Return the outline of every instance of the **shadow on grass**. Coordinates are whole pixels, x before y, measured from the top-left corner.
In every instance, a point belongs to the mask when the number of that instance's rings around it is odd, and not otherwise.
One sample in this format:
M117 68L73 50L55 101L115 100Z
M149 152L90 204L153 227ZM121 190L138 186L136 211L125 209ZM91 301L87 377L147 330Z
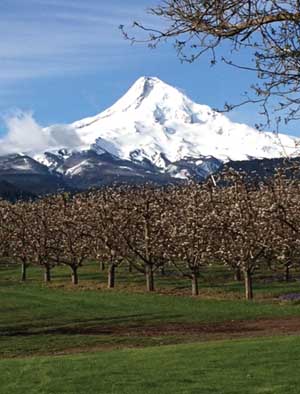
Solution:
M161 315L145 314L132 314L134 315L121 316L117 316L106 318L101 318L82 320L78 320L54 327L42 326L44 327L38 327L34 325L27 325L16 329L13 327L6 327L1 329L0 333L0 337L29 336L44 334L62 334L66 335L89 334L94 334L96 330L97 334L112 334L113 332L112 324L116 327L121 327L128 326L132 327L139 326L146 326L149 322L153 323L161 321L162 317ZM182 317L181 315L163 315L164 318L174 319Z

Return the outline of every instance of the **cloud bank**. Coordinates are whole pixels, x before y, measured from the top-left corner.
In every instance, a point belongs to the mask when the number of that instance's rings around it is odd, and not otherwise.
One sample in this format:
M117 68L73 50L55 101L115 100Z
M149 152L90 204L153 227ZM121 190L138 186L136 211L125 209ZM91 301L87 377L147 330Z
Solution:
M23 153L33 154L42 152L48 150L64 148L70 149L74 149L83 145L75 129L69 125L56 125L46 128L41 127L34 118L32 113L18 111L17 113L11 116L5 116L4 121L6 126L7 132L4 137L0 139L0 155L3 155L22 152Z

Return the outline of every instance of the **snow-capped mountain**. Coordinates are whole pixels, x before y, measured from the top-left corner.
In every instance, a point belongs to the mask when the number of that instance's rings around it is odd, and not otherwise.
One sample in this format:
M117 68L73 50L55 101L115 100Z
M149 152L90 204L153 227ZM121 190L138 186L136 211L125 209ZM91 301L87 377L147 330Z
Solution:
M280 157L296 154L296 139L283 134L277 135L270 132L261 132L246 125L232 122L224 115L214 111L208 106L195 103L179 90L153 77L143 77L138 79L125 95L112 106L98 115L75 122L67 127L75 130L83 145L78 150L93 150L99 154L108 153L115 157L133 162L155 166L161 172L165 172L176 178L185 178L190 174L190 170L183 165L185 161L190 169L191 163L196 173L198 165L200 173L203 173L203 166L207 167L207 160L213 158L220 162L232 160L243 160ZM53 160L57 161L53 156L52 161L48 163L49 158L37 154L36 159L46 165L53 167ZM51 134L52 126L43 131ZM61 161L62 155L57 159Z
M260 132L246 125L231 122L227 117L214 111L208 106L195 103L179 90L163 82L157 78L147 77L139 78L125 95L111 107L94 117L83 119L72 124L85 146L92 147L99 151L107 151L114 155L124 159L133 160L141 160L146 158L159 167L165 167L166 161L173 162L190 157L195 158L206 156L212 156L222 161L231 160L245 160L251 158L272 158L294 153L295 149L295 139L286 135L276 135L269 132Z
M176 179L203 179L209 174L216 171L224 162L242 160L278 158L289 156L300 156L297 146L300 140L283 134L278 135L268 132L260 132L246 125L232 122L224 115L214 111L208 106L195 103L179 90L153 77L142 77L136 81L126 94L107 110L93 117L83 119L66 126L51 126L42 130L44 140L49 141L49 149L45 152L26 152L21 155L14 155L0 163L0 173L7 173L10 163L14 167L13 172L31 175L32 169L47 172L47 176L54 176L53 182L60 184L64 182L68 187L83 188L117 182L144 182L148 180L160 183ZM59 146L54 147L54 141L64 141ZM70 141L66 146L62 145L69 139L77 141Z

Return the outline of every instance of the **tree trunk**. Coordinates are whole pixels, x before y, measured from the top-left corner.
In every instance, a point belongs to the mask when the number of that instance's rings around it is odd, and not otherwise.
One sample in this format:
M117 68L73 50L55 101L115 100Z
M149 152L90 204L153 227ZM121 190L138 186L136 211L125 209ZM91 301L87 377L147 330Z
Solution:
M147 263L145 269L146 280L147 290L149 292L153 292L154 290L154 282L153 267L151 263ZM149 246L149 222L147 219L145 222L144 232L145 248L145 254L146 260L147 262L151 262L151 257Z
M160 269L160 272L162 276L165 276L165 268L163 265Z
M78 283L78 271L77 273L78 268L77 266L73 266L72 268L71 266L72 272L72 281L73 285L77 285Z
M155 290L154 287L154 280L153 269L151 265L146 265L146 277L147 291L149 292L153 292Z
M198 273L193 273L192 276L192 295L195 296L199 295L198 278Z
M245 289L245 296L246 300L252 300L253 298L253 289L252 278L252 274L250 270L246 270L244 271Z
M234 276L234 280L237 281L241 282L240 281L242 280L241 271L239 267L238 266L235 270Z
M133 270L131 262L129 262L128 265L128 272L131 273L132 273Z
M288 263L286 266L285 264L285 281L288 282L290 281L290 267Z
M99 265L100 269L100 271L105 271L105 264L102 260Z
M24 282L26 281L27 277L27 266L26 262L22 262L21 267L21 281Z
M116 268L114 264L110 264L108 270L108 288L114 288L115 286L115 268Z
M45 266L44 275L44 282L48 283L49 282L51 281L51 270L49 266L47 266L49 265Z

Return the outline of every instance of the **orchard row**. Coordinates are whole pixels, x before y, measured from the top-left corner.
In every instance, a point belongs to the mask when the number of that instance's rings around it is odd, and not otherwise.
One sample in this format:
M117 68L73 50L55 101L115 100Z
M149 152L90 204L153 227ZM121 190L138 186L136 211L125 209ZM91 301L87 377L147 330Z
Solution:
M244 175L236 172L228 172L216 180L212 178L204 184L190 184L183 186L158 187L148 186L131 187L127 186L115 187L75 195L63 194L44 198L36 201L11 203L0 201L0 252L3 257L22 264L22 280L26 280L26 269L30 263L43 267L45 281L51 281L51 271L57 264L70 267L73 284L77 284L80 267L91 259L106 263L108 270L108 287L114 287L117 266L125 262L144 274L148 292L155 290L155 272L170 264L181 274L191 280L192 295L197 295L199 278L202 269L208 265L223 264L230 268L238 276L243 275L246 299L253 299L253 274L258 268L277 266L287 269L300 263L300 182L290 179L280 172L266 182L253 184L248 182Z

